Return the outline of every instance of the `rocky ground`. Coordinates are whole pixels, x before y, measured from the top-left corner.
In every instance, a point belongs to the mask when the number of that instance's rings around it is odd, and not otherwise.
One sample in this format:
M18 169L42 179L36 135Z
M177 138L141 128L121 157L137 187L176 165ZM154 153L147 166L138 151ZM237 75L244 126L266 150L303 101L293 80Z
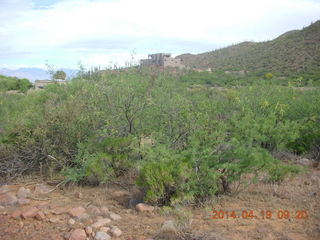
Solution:
M130 240L173 239L218 240L239 239L316 240L320 239L320 169L309 167L307 172L286 180L280 184L254 184L245 189L235 196L229 196L217 197L200 207L158 208L142 204L130 206L131 192L117 185L111 185L107 187L87 187L71 186L60 189L50 182L33 179L21 179L14 183L0 186L0 239L5 240L45 240L82 240L93 239L97 240L116 239ZM263 219L262 212L268 211L272 212L272 217ZM251 210L256 217L243 217L242 213L250 213ZM281 213L286 210L291 216L282 217ZM232 210L237 216L232 216Z

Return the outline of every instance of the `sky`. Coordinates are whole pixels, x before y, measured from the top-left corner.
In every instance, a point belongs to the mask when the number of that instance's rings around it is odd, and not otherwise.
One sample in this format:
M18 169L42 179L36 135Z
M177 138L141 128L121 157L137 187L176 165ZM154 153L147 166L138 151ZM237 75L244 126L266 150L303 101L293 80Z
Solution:
M121 66L130 61L136 62L150 53L165 52L171 53L175 56L184 53L198 53L205 52L245 41L262 41L271 40L287 31L303 28L320 19L320 0L195 0L71 0L0 0L0 68L37 67L45 68L45 64L68 68L78 68L79 63L87 67L96 66Z

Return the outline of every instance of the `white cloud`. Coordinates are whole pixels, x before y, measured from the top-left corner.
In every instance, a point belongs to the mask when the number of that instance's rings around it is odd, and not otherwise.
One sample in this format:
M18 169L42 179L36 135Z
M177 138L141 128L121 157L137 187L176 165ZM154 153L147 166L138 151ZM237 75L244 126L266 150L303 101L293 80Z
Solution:
M37 8L37 1L27 0L0 0L0 63L6 62L1 57L6 51L6 56L11 53L28 52L32 54L42 55L50 53L48 57L52 57L55 53L65 55L69 61L74 53L74 63L80 58L97 65L102 61L124 57L135 47L143 54L152 51L170 51L174 53L181 51L194 52L200 50L199 45L207 46L207 52L218 46L224 46L246 40L254 40L258 41L271 39L286 31L303 27L319 19L320 2L309 0L245 0L241 1L233 0L199 0L195 1L169 0L156 1L152 0L106 0L72 0L56 1L50 0L45 8ZM171 46L182 45L179 49L170 49ZM166 39L162 43L160 39ZM64 60L60 55L59 59Z

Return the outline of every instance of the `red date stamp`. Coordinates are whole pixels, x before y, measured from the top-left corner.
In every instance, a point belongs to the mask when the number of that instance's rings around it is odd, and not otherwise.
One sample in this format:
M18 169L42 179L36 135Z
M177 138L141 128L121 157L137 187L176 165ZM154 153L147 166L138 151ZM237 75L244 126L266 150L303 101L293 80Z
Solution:
M213 210L212 213L211 218L214 219L260 219L264 220L273 219L291 219L304 220L309 218L307 211L308 210L298 210L294 211L284 210L281 209L276 211L266 210L257 211L251 210L247 210L237 211L233 210L229 211L219 210Z

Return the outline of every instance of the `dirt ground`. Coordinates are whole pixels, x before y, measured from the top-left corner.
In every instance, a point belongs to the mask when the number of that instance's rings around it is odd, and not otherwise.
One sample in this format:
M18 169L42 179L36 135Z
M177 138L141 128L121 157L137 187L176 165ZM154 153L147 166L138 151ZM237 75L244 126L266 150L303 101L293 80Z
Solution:
M106 207L111 211L122 216L114 224L121 229L122 233L120 237L111 239L132 240L163 239L178 239L178 235L183 239L193 239L198 240L202 239L223 240L233 239L246 240L254 239L283 240L320 240L320 170L311 168L306 173L300 174L292 178L288 178L280 184L273 184L261 183L251 185L236 196L226 196L218 197L200 207L191 207L175 209L159 208L152 212L139 212L128 207L131 193L127 190L117 185L105 187L87 187L71 186L55 190L39 197L33 197L29 203L21 206L17 205L0 208L0 240L53 240L68 239L72 229L82 228L93 223L100 213L91 213L90 217L79 221L74 224L69 224L70 218L69 214L63 214L66 210L75 207L81 206L87 209L94 205L99 208ZM35 206L45 213L45 219L39 220L32 218L13 218L12 214L17 210L25 211ZM178 225L179 234L175 236L162 236L161 227L167 220L174 220ZM9 186L13 192L22 186L33 190L40 180L24 178L17 181ZM90 236L86 239L95 239Z

